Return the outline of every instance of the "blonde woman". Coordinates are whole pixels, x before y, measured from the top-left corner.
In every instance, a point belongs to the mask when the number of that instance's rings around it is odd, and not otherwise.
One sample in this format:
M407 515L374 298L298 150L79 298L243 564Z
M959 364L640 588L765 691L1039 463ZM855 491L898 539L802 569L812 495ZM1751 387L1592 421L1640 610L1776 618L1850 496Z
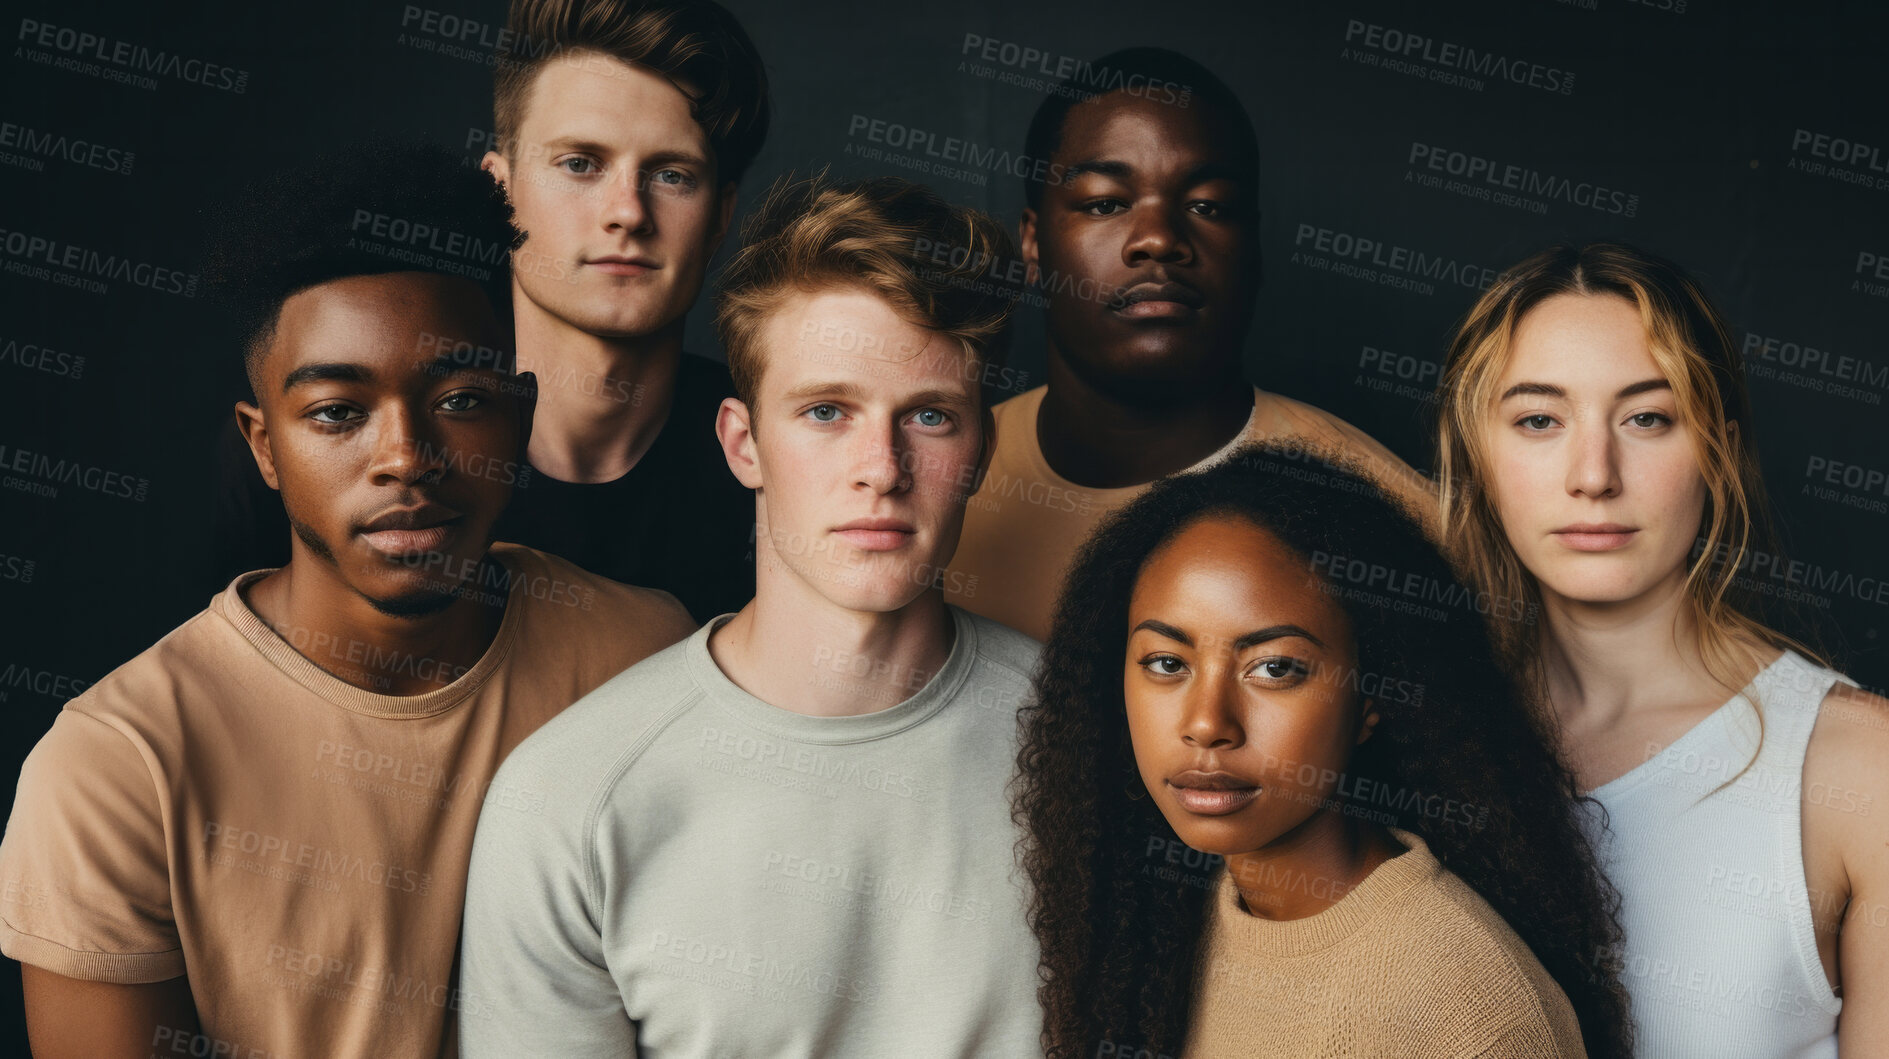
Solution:
M1506 272L1476 304L1453 341L1442 382L1439 465L1444 534L1475 587L1532 620L1494 622L1502 654L1549 714L1564 757L1590 798L1588 818L1606 872L1621 894L1624 940L1615 964L1632 1000L1638 1054L1650 1056L1826 1056L1889 1053L1889 836L1871 811L1889 791L1889 703L1859 690L1791 638L1758 621L1737 572L1763 544L1764 504L1740 363L1724 322L1698 285L1671 263L1621 244L1545 250Z

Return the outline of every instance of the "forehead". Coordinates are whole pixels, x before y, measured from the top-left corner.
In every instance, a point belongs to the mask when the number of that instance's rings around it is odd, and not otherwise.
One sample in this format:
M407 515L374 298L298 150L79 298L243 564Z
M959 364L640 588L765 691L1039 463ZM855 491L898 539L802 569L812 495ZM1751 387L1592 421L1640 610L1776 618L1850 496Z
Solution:
M1250 627L1288 621L1310 629L1331 628L1344 622L1343 610L1322 590L1323 581L1314 574L1308 559L1265 529L1237 516L1213 515L1193 521L1151 554L1135 584L1130 610L1137 613L1157 609L1174 611L1165 620L1177 625L1191 619L1202 624L1228 623Z
M1197 98L1194 106L1180 107L1122 91L1089 99L1072 107L1066 116L1053 160L1068 164L1094 159L1126 160L1138 170L1189 169L1207 163L1232 161L1225 144L1234 136L1230 118Z
M419 370L446 355L454 367L500 372L508 344L481 289L469 280L436 274L409 272L339 278L301 290L283 302L264 367L264 376L277 381L300 366L313 363L349 364L377 370L377 377L423 385L433 377Z
M859 288L836 288L789 294L763 324L759 336L764 359L762 392L780 392L812 377L829 378L888 393L918 388L975 395L977 385L974 361L959 341L908 321L878 296Z
M537 72L525 97L519 130L521 138L535 143L563 137L613 145L644 145L674 149L686 148L705 152L709 146L706 133L693 117L690 100L670 81L656 73L597 51L580 50L547 62Z
M1622 385L1662 376L1652 354L1638 305L1615 294L1561 294L1551 296L1528 310L1517 323L1499 384L1503 389L1515 382L1552 383L1570 391L1593 389L1611 393Z

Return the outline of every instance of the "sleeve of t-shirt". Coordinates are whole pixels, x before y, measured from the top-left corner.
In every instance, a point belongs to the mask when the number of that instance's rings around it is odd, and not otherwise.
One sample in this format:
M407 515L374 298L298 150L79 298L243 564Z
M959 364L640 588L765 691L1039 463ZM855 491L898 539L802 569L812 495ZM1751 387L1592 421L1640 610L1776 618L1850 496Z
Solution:
M125 733L93 715L69 708L62 711L24 763L4 840L0 840L0 951L17 960L71 978L122 984L151 983L184 975L184 959L174 919L166 837L156 784L144 757Z
M492 788L533 787L548 792L542 815L509 807L502 801L488 800L480 816L470 862L461 947L461 984L467 998L459 1014L460 1050L465 1059L527 1055L637 1056L635 1032L604 956L598 913L586 882L584 818L588 799L554 770L529 766L529 741L500 768Z

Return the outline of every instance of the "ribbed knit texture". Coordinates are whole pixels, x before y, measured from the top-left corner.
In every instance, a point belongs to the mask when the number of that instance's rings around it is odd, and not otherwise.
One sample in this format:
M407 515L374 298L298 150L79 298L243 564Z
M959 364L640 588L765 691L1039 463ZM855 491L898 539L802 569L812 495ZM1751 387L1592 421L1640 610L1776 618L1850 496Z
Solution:
M1810 893L1804 867L1802 821L1806 811L1869 812L1868 799L1837 787L1804 791L1804 762L1825 694L1843 677L1787 650L1735 696L1665 748L1650 748L1643 764L1590 792L1582 814L1604 870L1620 893L1624 945L1616 961L1633 1010L1636 1055L1680 1059L1755 1056L1770 1059L1836 1059L1836 1027L1844 1002L1834 994L1822 966L1813 925Z
M1186 1058L1277 1057L1281 1059L1351 1059L1355 1057L1510 1057L1536 1059L1585 1056L1577 1020L1565 996L1516 934L1477 893L1441 866L1418 835L1392 829L1408 851L1385 862L1333 906L1303 920L1271 921L1248 914L1228 872L1218 874L1196 985Z

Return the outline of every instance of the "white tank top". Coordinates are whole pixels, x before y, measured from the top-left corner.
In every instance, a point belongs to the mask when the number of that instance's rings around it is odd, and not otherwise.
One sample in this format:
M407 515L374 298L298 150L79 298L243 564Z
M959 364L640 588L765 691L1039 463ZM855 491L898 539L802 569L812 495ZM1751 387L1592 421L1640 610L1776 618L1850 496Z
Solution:
M1643 1059L1743 1056L1785 1059L1836 1059L1835 1026L1841 1003L1828 984L1815 943L1801 845L1802 779L1807 744L1824 695L1842 677L1787 650L1734 698L1632 771L1590 792L1609 815L1606 834L1591 803L1585 818L1603 869L1621 893L1624 948L1618 965L1636 1023L1635 1054ZM1762 746L1757 760L1739 776L1758 744L1759 726L1750 698L1755 694L1762 712Z

